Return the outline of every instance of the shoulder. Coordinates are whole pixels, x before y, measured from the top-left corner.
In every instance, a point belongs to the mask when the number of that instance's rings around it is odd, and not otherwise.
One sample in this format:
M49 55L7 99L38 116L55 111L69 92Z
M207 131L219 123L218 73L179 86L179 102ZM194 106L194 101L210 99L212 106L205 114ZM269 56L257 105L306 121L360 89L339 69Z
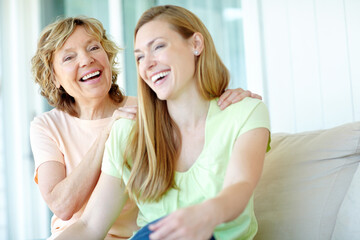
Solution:
M36 123L40 122L43 122L56 121L63 118L70 117L72 117L66 113L55 108L49 111L45 112L44 112L34 117L33 121L31 121Z
M124 106L134 106L138 104L137 97L131 96L127 96L125 101Z
M109 138L112 142L123 142L127 140L130 134L131 130L135 123L135 122L136 121L123 118L119 119L120 120L115 121L112 127Z
M133 120L123 119L118 119L113 125L108 139L106 145L102 166L102 170L108 174L113 176L120 177L119 173L121 164L123 160L123 154L128 144L128 141L131 130L135 122Z
M268 111L266 106L261 100L250 98L246 98L241 101L237 103L232 104L225 109L221 111L219 107L217 106L216 101L211 103L212 105L208 124L211 129L218 129L219 133L228 131L239 132L238 135L246 131L250 130L254 128L264 127L270 129L270 120Z
M34 118L31 122L30 127L32 129L41 127L44 128L51 128L58 123L71 116L64 112L56 109L55 109L50 110L50 111L42 113L35 117Z
M239 102L233 104L228 107L230 107L232 106L235 112L237 110L246 111L250 111L257 107L259 105L265 105L261 100L253 98L247 97L246 98Z
M118 132L127 131L129 129L131 129L135 122L136 121L124 118L122 118L117 120L116 120L113 125L112 130L114 130Z
M266 115L268 114L266 105L261 100L247 97L241 101L236 103L232 104L222 111L221 111L223 116L228 118L245 119L247 118L256 111L259 111Z

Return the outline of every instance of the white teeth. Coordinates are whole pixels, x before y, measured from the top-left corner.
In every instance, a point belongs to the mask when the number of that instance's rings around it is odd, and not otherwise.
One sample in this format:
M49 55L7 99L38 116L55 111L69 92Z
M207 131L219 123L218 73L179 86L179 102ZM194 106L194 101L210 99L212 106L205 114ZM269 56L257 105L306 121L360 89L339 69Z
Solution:
M167 71L165 72L161 72L151 77L151 81L154 82L156 82L159 78L167 76L170 72L171 71Z
M90 78L99 74L101 73L99 71L95 71L97 72L94 72L84 76L82 79L82 80L86 80Z

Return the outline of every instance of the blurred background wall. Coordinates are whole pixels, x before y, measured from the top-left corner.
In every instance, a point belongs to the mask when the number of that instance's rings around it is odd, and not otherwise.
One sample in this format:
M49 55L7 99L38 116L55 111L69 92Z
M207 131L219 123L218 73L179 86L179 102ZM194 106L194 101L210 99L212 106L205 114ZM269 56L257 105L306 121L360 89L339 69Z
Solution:
M30 60L35 51L38 37L42 28L59 17L85 15L99 19L115 42L125 50L119 55L121 73L117 81L127 95L136 95L136 72L133 54L133 30L137 20L143 11L154 5L173 4L185 7L197 14L208 28L214 39L218 52L231 73L231 88L240 87L261 94L270 110L273 132L298 132L332 127L344 123L360 120L360 13L360 0L206 0L199 1L193 0L0 0L0 239L39 239L49 237L50 213L40 195L37 187L33 180L33 161L29 141L29 125L34 116L51 108L40 95L37 87L33 82L30 70Z

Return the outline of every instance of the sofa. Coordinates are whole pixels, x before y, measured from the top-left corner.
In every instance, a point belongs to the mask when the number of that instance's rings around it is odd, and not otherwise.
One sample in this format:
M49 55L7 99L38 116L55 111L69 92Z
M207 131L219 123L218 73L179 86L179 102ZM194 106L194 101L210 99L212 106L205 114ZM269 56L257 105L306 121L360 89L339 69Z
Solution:
M260 227L254 240L345 240L360 239L360 122L353 122L329 129L291 134L287 133L272 133L271 149L266 155L262 177L255 191L254 196L255 213Z

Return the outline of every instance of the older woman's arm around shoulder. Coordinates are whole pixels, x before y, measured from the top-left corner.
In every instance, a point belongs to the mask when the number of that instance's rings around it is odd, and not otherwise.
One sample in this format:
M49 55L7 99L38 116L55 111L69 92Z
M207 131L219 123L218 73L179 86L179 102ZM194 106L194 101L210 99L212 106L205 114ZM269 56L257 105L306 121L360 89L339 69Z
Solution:
M99 180L92 194L83 214L79 220L73 224L58 236L56 240L66 239L81 240L85 239L89 240L96 239L103 239L123 208L128 198L128 197L125 193L125 188L121 179L102 173L101 174Z

